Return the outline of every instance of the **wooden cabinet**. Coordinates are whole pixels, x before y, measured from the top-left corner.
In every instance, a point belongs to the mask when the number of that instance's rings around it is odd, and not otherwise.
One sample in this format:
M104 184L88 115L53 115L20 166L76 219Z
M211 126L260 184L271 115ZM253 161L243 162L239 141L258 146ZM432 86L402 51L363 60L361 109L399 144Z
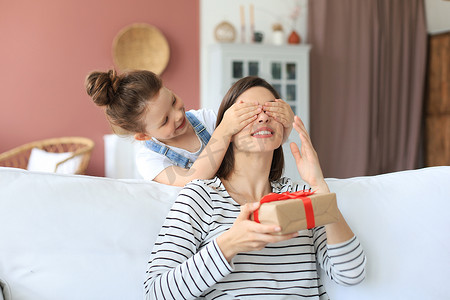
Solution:
M435 35L429 37L429 43L427 81L427 87L425 107L425 166L450 165L450 33Z
M243 77L251 75L262 77L270 83L279 93L282 99L289 103L296 115L300 116L309 131L309 57L310 45L289 45L281 46L257 44L215 44L210 47L209 70L207 82L207 99L203 99L202 106L217 111L223 97L234 82ZM300 142L297 132L293 130L287 142L283 147L285 156L285 175L294 178L298 178L298 173L295 166L295 162L290 152L289 143L295 141L300 147Z

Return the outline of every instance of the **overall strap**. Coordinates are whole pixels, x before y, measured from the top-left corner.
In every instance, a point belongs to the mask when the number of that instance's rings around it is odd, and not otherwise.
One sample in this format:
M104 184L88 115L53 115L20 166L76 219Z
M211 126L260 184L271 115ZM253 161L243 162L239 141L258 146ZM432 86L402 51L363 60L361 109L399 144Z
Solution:
M160 145L152 140L146 140L145 144L147 148L157 153L161 154L165 156L172 161L176 165L188 169L192 166L193 162L187 158L164 145ZM210 135L203 124L190 112L186 112L186 116L188 120L193 127L197 135L206 146L210 138Z
M210 138L211 137L209 133L206 129L204 125L193 115L193 113L188 111L187 113L186 111L186 117L193 127L196 133L205 145L209 142Z
M180 154L174 151L168 147L164 145L161 145L157 143L152 140L147 140L145 143L146 147L151 150L157 153L161 154L165 156L169 159L176 165L186 169L188 169L192 166L193 162L187 158Z

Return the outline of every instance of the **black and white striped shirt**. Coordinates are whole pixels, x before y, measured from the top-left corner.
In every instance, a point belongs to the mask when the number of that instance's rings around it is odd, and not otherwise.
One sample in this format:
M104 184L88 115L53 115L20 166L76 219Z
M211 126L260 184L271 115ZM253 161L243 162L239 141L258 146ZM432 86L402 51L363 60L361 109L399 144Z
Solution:
M295 298L328 299L317 270L318 265L323 268L331 279L340 284L347 285L359 284L365 277L365 254L356 236L341 244L327 245L324 226L298 232L299 236L290 240L268 245L263 250L237 254L230 265L225 259L216 242L217 237L232 226L240 211L240 205L231 198L218 177L211 180L194 180L183 188L167 217L152 251L147 272L147 279L144 284L147 299L266 299L291 299ZM272 191L277 193L298 191L303 187L293 183L289 179L284 178L272 183Z

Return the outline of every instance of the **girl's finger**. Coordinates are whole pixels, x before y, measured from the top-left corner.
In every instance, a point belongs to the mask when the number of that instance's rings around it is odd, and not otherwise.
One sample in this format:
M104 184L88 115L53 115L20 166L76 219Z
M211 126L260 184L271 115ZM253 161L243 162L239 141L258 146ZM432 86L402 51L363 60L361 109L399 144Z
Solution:
M282 123L285 126L283 127L288 127L289 123L289 122L285 117L284 115L280 114L275 114L271 112L266 112L267 115L273 118L278 122Z
M265 105L262 107L264 111L276 113L283 113L285 110L285 108L280 106L265 106Z
M235 113L233 114L235 119L245 119L250 117L251 116L259 114L262 110L262 107L258 106L252 106L250 107L242 108L233 112Z
M282 104L286 104L286 102L284 100L280 99L276 99L273 101L269 101L264 104L264 105L268 104L269 106L273 104L274 105Z
M252 115L247 118L238 121L239 128L241 129L245 127L249 124L253 122L257 119L257 115Z
M246 119L254 115L259 114L262 110L262 108L258 106L254 107L252 107L240 110L239 112L236 112L236 117L240 119Z
M259 105L257 104L259 103L248 102L244 102L240 101L233 104L230 108L231 109L234 111L239 111L243 109L251 108Z

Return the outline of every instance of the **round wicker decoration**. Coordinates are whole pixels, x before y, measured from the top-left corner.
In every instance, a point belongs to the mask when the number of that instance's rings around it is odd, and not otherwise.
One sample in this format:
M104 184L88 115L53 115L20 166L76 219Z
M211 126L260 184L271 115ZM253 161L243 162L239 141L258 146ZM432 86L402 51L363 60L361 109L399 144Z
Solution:
M229 43L234 42L234 41L236 37L236 31L233 25L227 21L223 21L216 26L214 32L215 38L218 42L222 42Z
M155 27L148 24L140 23L136 23L123 28L116 36L113 42L113 58L116 65L121 71L137 69L151 71L159 75L163 72L167 65L169 60L170 54L169 44L163 34Z

